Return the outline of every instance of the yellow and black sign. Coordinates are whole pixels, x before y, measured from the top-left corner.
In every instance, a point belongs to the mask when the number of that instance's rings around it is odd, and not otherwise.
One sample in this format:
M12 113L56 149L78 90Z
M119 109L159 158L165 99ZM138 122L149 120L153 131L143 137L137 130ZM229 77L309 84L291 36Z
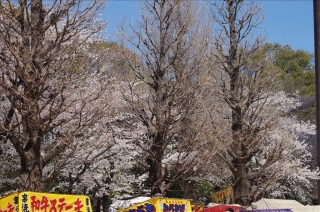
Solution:
M73 195L55 194L32 192L18 192L8 196L0 199L0 212L92 212L91 204L89 198L90 197L79 195Z
M212 198L214 203L227 204L232 204L234 203L233 192L232 187L228 187L228 188L222 190L214 193L212 194Z

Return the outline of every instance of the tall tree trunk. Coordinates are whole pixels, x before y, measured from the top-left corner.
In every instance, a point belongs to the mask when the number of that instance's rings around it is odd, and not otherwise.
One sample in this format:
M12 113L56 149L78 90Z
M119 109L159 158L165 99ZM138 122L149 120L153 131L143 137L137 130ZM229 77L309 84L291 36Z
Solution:
M152 155L149 156L147 160L149 167L149 174L151 190L151 196L153 196L158 193L162 193L160 186L164 178L162 174L162 160L164 153L163 148L164 150L163 146L164 140L163 142L162 136L158 135L161 134L158 132L154 139L154 144L151 148Z
M232 124L231 128L233 133L234 146L235 154L237 158L236 160L233 160L233 165L236 169L235 176L234 175L235 181L233 187L235 198L236 203L239 203L243 205L247 205L247 198L250 192L249 188L249 184L247 179L246 162L248 161L241 159L244 155L244 151L242 143L243 141L242 135L243 121L243 109L240 105L241 93L241 86L244 86L239 84L240 66L239 68L236 61L240 59L237 56L237 52L240 45L237 40L238 34L236 23L237 9L239 2L232 0L227 0L229 16L228 21L229 19L230 43L229 54L228 61L230 81L230 91L231 95L230 99L232 112Z
M108 212L109 211L108 198L109 196L105 194L103 194L102 200L103 208L103 212Z
M33 191L43 191L44 189L42 173L45 162L41 158L41 146L43 135L40 125L40 112L38 103L39 93L38 82L39 84L42 69L38 62L37 55L33 53L39 50L43 37L42 27L44 19L42 0L31 0L30 12L27 8L26 1L21 1L23 2L21 6L24 6L24 10L21 11L23 16L24 23L21 27L25 40L23 48L24 59L32 61L26 62L26 66L22 67L22 82L26 95L25 101L29 101L29 105L23 106L23 110L26 111L26 115L23 119L24 126L23 129L25 137L20 139L26 139L26 145L19 149L21 157L21 167L20 186L20 190ZM31 43L28 35L27 35L31 31ZM30 13L30 16L25 16L25 13Z
M100 212L101 210L100 211L101 205L101 197L97 197L96 205L95 208L95 212Z
M21 158L21 163L20 186L20 190L25 191L43 191L44 189L42 175L43 167L43 163L41 162L41 158L39 152L35 152L32 148L24 152L24 157Z
M235 177L235 183L233 187L233 190L235 198L236 203L240 204L245 206L248 205L250 199L249 195L250 189L250 184L247 177L246 163L239 160L239 164L237 167L237 171L234 177Z

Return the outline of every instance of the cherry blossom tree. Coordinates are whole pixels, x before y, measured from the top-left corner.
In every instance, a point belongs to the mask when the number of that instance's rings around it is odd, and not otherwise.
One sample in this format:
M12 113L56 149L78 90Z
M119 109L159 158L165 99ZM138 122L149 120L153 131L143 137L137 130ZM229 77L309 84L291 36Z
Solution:
M262 197L275 198L294 198L306 204L312 202L316 194L316 179L318 179L320 174L316 164L316 145L315 126L314 124L302 122L295 117L290 115L292 110L300 107L301 103L299 98L288 97L285 92L277 92L269 96L268 101L260 115L271 120L269 129L263 134L259 134L259 145L249 147L257 150L250 158L246 166L248 185L250 188L250 201L256 201ZM227 156L227 152L230 147L226 147L211 159L199 170L198 175L187 178L184 183L181 183L182 189L186 191L184 194L186 198L198 199L204 197L206 191L212 192L217 191L223 188L233 185L234 181L233 173L228 167L231 163L231 158ZM228 137L230 124L226 121L225 116L229 112L225 110L220 110L219 114L225 113L222 117L216 114L215 119L216 126L221 125L218 129L220 130L220 138L227 142L230 137ZM273 163L271 158L274 159ZM208 197L210 201L210 195Z
M303 122L298 120L294 117L290 118L286 117L279 121L278 130L274 133L278 136L282 136L286 135L291 141L287 145L287 149L284 153L288 156L280 159L277 163L279 173L276 175L279 180L275 181L269 188L265 186L266 190L261 194L265 195L267 194L270 196L283 198L288 197L300 200L301 202L310 204L310 202L314 201L316 196L316 180L319 179L319 169L317 168L315 150L316 145L315 141L316 129L314 124ZM256 158L258 163L264 163L264 160L261 156ZM276 170L270 170L273 172Z
M114 112L107 117L102 117L95 123L84 131L82 135L79 135L79 139L67 148L63 154L60 154L60 160L47 166L46 170L48 170L47 179L57 174L59 184L52 191L63 190L67 190L68 193L84 193L90 195L101 196L105 194L113 198L125 198L135 194L135 190L140 188L133 185L141 184L140 175L136 176L131 170L137 166L136 160L142 150L134 144L144 139L146 131L145 127L140 124L133 115L125 112L118 113L114 111L122 110L125 104L121 94L124 88L121 82L115 84L107 90L113 90L112 94L113 98L108 100L111 105L109 110Z
M136 169L140 166L136 161L140 158L141 153L141 149L134 144L145 139L146 131L145 127L140 124L133 115L125 112L126 104L122 98L121 92L125 92L125 86L113 77L106 90L111 92L106 94L108 97L108 116L101 116L91 125L78 133L73 142L66 146L64 150L45 166L43 170L43 180L46 192L79 193L89 195L92 199L95 206L99 205L99 199L121 199L144 194L144 189L145 173L137 173ZM3 149L1 161L1 180L3 187L7 191L11 192L17 188L19 177L11 177L19 171L19 165L14 148L12 146L10 142L0 145ZM45 135L42 150L50 149L59 142L58 135L62 132L53 130ZM104 66L108 67L113 66L110 64ZM1 192L4 196L6 193Z

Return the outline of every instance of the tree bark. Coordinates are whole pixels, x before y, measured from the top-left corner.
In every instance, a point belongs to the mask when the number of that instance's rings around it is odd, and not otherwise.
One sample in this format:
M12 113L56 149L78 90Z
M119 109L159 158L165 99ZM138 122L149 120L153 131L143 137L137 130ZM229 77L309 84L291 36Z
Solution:
M43 191L44 189L42 174L43 168L43 163L40 156L38 152L36 152L32 149L27 150L29 151L24 151L24 157L21 158L21 167L20 182L19 184L20 190L25 191Z
M248 180L247 170L246 166L246 162L244 163L238 160L239 162L236 169L237 169L235 176L234 174L235 180L235 182L233 186L233 190L235 198L235 202L237 203L245 206L248 205L250 198L250 184Z

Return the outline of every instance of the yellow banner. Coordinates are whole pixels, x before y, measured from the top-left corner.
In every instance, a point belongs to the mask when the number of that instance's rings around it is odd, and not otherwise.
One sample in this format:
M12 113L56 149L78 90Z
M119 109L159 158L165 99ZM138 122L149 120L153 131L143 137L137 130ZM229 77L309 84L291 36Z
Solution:
M195 204L191 204L192 210L192 212L199 212L204 209L204 205L201 203L193 203Z
M8 196L0 199L0 212L18 212L18 193L14 193L14 194Z
M23 210L20 212L91 212L91 207L89 198L85 196L72 195L50 194L46 193L28 192L21 192L19 195L19 207Z
M226 204L230 204L234 203L233 196L233 192L232 187L228 187L228 188L222 190L218 192L216 192L212 194L213 202L216 203Z
M91 205L89 197L80 195L51 194L49 193L27 192L18 192L4 198L0 199L0 212L92 212Z

